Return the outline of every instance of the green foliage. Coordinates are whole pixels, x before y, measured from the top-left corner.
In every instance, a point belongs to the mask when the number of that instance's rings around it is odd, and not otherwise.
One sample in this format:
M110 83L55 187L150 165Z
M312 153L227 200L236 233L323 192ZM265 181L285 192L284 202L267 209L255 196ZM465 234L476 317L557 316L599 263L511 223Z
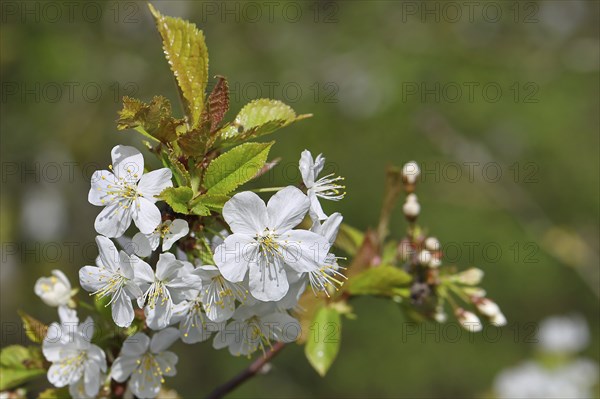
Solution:
M310 114L302 115L297 116L295 112L292 108L280 101L267 99L258 99L252 101L242 108L236 117L234 122L221 129L218 134L224 142L238 142L268 134L280 128L288 125L296 121L310 117Z
M130 129L134 129L150 139L157 140L161 142L166 143L173 141L177 138L177 129L183 124L183 120L174 119L171 115L171 106L169 101L165 98L161 96L155 96L149 105L139 100L128 97L124 97L123 102L123 108L119 113L119 118L117 121L117 127L119 130Z
M341 316L338 310L332 307L322 307L316 313L310 328L310 333L306 341L305 350L305 354L309 362L316 371L322 376L326 374L338 354L341 343Z
M25 332L27 336L32 342L37 343L41 343L44 339L47 333L48 326L31 316L21 310L18 310L18 313L22 321Z
M212 194L203 194L191 201L191 213L202 216L206 216L209 215L211 210L219 212L221 211L225 203L230 197L226 195Z
M206 106L207 105L208 112L204 113L204 117L210 124L210 131L213 132L219 126L229 108L229 88L227 80L221 76L217 76L218 81L208 98Z
M170 187L163 190L159 197L170 205L172 209L176 212L184 214L188 214L189 209L188 206L189 201L193 198L193 190L189 187L183 186L181 187Z
M159 32L163 40L163 47L171 68L176 78L181 97L188 117L193 128L197 125L200 119L204 106L205 89L208 81L208 65L209 61L208 52L203 32L197 29L195 25L181 19L162 15L149 3L149 8L153 15Z
M43 391L38 395L38 399L59 399L70 398L69 390L65 387L66 388L49 388Z
M41 352L39 347L25 347L18 345L14 345L3 348L0 354L0 391L14 388L27 382L37 377L46 373L46 371L43 366L43 362Z
M358 251L364 239L364 233L357 229L347 224L341 224L339 232L335 242L335 246L341 249L349 255L354 256Z
M383 265L381 266L373 267L366 270L348 280L344 286L345 291L352 295L371 295L392 296L405 294L405 289L412 280L411 276L401 269L391 266Z
M227 195L241 185L247 182L255 177L265 164L270 149L274 142L267 143L245 143L233 148L212 161L206 171L204 185L207 190L207 194L218 195Z

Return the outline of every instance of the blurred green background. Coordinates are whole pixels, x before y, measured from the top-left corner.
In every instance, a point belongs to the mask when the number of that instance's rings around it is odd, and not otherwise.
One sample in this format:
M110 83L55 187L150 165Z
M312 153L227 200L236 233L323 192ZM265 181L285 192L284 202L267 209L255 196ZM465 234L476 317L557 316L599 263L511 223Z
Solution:
M599 360L598 284L599 200L599 2L593 1L489 2L444 3L432 1L248 2L155 1L162 13L187 18L204 30L210 54L210 73L228 77L232 91L230 118L250 99L270 96L290 104L299 113L314 113L314 117L280 131L271 155L283 157L282 166L262 183L277 185L298 177L295 167L302 149L325 153L330 168L346 177L348 196L325 210L340 209L348 223L363 229L376 224L383 190L385 165L417 160L424 171L418 187L423 225L447 247L447 262L463 267L476 266L487 272L483 285L502 308L510 325L487 336L462 334L456 342L446 342L443 328L430 323L415 328L390 301L366 299L354 302L358 320L344 322L341 353L325 380L317 376L304 358L301 347L289 347L274 361L272 371L245 384L231 397L476 397L488 393L496 373L535 353L533 331L540 320L548 315L577 312L588 320L593 340L585 355ZM77 269L95 259L93 220L100 210L87 202L90 173L109 164L111 148L118 143L141 147L141 135L116 131L115 120L123 94L148 100L155 94L166 95L177 106L175 83L162 54L160 40L144 2L134 2L30 2L3 1L1 12L1 135L2 181L0 214L2 243L1 290L2 346L24 340L14 329L18 307L49 323L58 317L33 295L34 280L58 267L77 285ZM207 392L242 369L249 362L204 344L175 347L181 358L178 375L166 382L183 396L193 397ZM400 211L392 222L392 235L401 237L405 227Z

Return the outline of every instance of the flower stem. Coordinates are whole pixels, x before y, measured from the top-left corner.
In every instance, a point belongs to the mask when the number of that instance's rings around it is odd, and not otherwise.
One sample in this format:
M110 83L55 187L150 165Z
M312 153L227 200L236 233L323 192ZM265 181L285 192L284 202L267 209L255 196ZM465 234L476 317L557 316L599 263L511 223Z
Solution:
M234 377L225 383L219 386L206 397L208 399L218 399L222 398L247 380L256 375L262 368L266 364L284 348L286 344L282 342L277 342L265 355L257 359L244 370Z
M258 193L267 192L274 192L282 190L282 189L286 187L270 187L266 188L262 188L254 189L250 190L250 191Z

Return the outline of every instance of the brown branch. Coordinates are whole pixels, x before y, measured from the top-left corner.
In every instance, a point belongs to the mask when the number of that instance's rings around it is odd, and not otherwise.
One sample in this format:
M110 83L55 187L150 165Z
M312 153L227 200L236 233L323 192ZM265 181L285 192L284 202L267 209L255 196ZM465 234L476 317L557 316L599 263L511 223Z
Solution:
M265 355L257 359L244 370L234 377L225 383L219 386L206 397L208 399L218 399L222 398L247 380L256 375L263 367L266 364L280 352L284 348L286 344L282 342L277 342Z

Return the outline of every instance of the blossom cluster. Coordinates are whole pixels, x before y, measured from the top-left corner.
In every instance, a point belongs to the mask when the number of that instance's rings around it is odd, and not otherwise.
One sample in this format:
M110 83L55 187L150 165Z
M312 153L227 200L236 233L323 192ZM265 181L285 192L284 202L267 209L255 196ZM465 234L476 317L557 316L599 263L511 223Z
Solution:
M57 387L69 386L72 397L95 397L106 379L127 384L128 390L138 398L157 397L165 378L175 375L178 356L167 349L176 341L193 344L213 339L214 349L227 348L232 355L249 355L258 350L265 352L273 342L293 342L301 335L300 323L289 313L298 307L298 300L309 285L315 294L322 292L328 295L341 285L344 278L336 257L331 250L342 221L340 213L326 215L319 201L325 199L337 201L344 196L341 178L328 175L319 179L326 159L321 155L314 158L309 151L302 152L299 167L303 181L296 186L281 187L266 203L253 191L243 191L232 196L223 206L221 215L214 215L223 225L221 231L193 231L187 215L178 215L170 208L157 206L161 192L173 186L171 169L166 168L145 172L143 155L133 147L117 146L112 149L112 166L93 174L88 199L91 204L104 207L95 220L96 240L99 254L94 265L86 265L78 271L81 287L110 309L113 323L129 332L116 358L108 364L105 352L93 343L93 321L89 318L80 325L74 307L70 282L62 272L55 270L52 276L38 280L35 291L47 305L59 307L60 323L54 323L44 342L44 355L52 365L48 372L48 380ZM211 252L199 258L184 245L177 245L189 239L202 242ZM126 235L133 222L138 231L130 239Z
M443 253L441 243L435 236L425 233L416 223L421 210L415 190L420 174L420 168L416 162L412 161L404 165L401 172L403 184L407 195L402 209L405 217L409 223L408 234L399 244L398 251L399 260L404 263L405 267L414 277L411 289L411 298L417 306L431 305L430 316L436 321L441 323L447 321L446 306L448 302L453 310L454 315L463 328L471 332L479 332L484 328L479 315L464 308L470 305L482 316L488 319L491 324L498 327L506 325L507 321L499 306L486 296L486 292L477 286L482 280L484 273L481 269L473 268L457 273L452 273L442 268ZM458 304L460 300L465 304Z

